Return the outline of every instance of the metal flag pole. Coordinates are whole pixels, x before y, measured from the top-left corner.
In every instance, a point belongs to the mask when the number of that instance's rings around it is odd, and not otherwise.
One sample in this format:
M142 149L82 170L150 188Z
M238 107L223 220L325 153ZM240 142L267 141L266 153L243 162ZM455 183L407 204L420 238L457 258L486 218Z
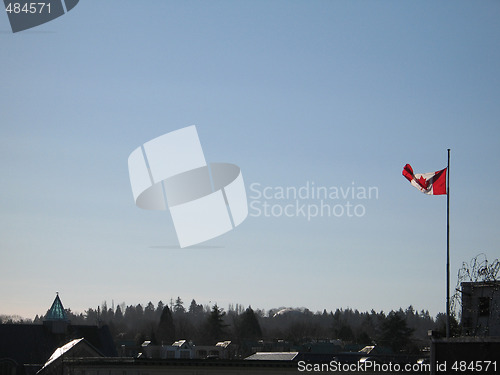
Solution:
M447 280L446 303L446 338L450 338L450 253L449 249L450 241L449 216L450 193L449 189L450 179L450 149L447 149L448 154L447 177L447 185L446 183L447 189L447 261L446 270Z

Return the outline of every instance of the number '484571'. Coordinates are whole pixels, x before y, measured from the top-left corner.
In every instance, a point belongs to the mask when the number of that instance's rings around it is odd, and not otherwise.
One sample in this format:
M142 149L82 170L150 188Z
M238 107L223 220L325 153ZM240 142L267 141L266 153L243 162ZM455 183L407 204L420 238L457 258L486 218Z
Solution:
M497 368L497 361L490 361L484 360L482 361L455 361L452 366L452 371L463 372L467 371L476 372L484 372L491 371L496 372Z
M50 13L51 9L50 10L51 5L50 3L38 2L33 2L27 3L22 4L18 3L8 3L6 7L6 12L9 13L20 14L18 13L32 14L45 12Z

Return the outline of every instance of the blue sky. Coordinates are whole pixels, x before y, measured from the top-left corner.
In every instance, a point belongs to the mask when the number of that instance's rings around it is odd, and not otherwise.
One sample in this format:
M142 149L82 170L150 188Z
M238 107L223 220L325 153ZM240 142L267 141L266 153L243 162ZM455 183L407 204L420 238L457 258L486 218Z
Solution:
M71 12L47 24L12 35L6 14L0 17L0 55L3 69L0 78L0 231L0 313L30 317L48 310L57 290L65 306L80 313L105 301L132 304L176 298L206 304L237 303L263 309L285 306L304 306L313 311L340 308L385 311L411 305L435 314L445 311L446 197L422 195L401 176L403 166L409 162L417 173L436 171L446 166L446 149L451 147L451 270L453 287L460 264L483 252L492 260L499 256L497 236L500 202L496 188L500 185L500 174L495 172L500 160L500 3L495 1L228 1L110 1L82 0ZM208 162L232 162L240 167L250 197L250 184L299 188L308 183L329 187L377 187L378 198L350 200L365 209L362 217L248 217L237 229L195 248L174 249L178 243L169 213L141 210L134 205L126 162L132 150L152 138L195 123ZM329 203L345 205L349 199L340 199ZM268 204L281 205L285 202L273 199Z

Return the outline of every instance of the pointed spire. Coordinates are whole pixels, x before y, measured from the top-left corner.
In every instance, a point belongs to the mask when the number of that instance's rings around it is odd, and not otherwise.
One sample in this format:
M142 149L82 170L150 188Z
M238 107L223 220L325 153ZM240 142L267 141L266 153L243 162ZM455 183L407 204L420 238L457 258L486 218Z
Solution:
M45 318L46 321L67 321L67 317L63 306L58 294L58 292L56 292L56 297L52 305Z

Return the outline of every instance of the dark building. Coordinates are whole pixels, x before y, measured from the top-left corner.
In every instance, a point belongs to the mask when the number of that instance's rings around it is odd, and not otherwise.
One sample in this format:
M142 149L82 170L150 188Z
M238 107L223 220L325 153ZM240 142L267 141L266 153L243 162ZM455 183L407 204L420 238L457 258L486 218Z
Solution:
M68 320L61 301L57 295L42 324L0 324L0 375L7 374L24 374L28 375L36 373L48 360L56 349L73 340L82 338L100 353L107 357L113 357L117 355L115 346L110 332L107 326L102 327L86 325L74 325Z
M462 330L463 336L446 339L433 339L431 345L431 374L486 373L498 373L500 364L500 281L468 282L461 283L462 301Z
M464 282L461 284L462 288L462 324L465 336L493 336L500 337L500 281L485 281L481 282Z
M498 374L500 369L500 338L496 337L458 337L446 339L436 339L431 342L431 374L445 375L450 374Z

